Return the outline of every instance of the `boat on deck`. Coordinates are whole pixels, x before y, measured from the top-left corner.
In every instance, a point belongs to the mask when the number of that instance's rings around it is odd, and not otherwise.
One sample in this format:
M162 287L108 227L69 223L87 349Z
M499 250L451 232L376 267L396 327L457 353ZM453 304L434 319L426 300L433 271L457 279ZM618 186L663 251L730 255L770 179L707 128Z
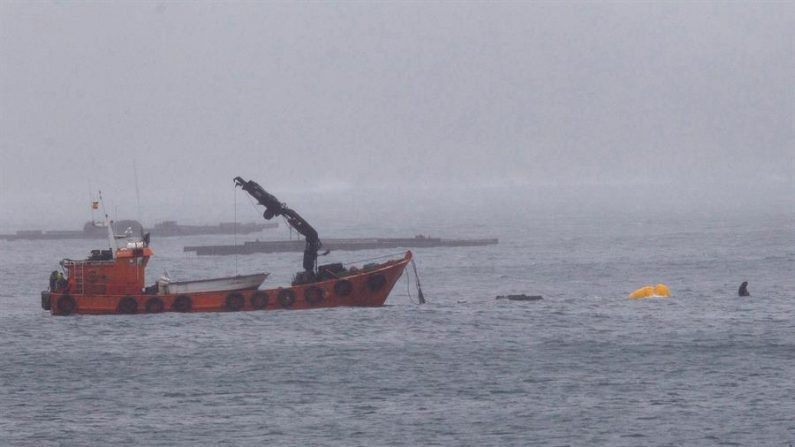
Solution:
M213 292L229 290L239 290L256 289L270 275L267 273L258 273L256 274L244 275L188 281L172 281L167 277L161 277L157 282L158 292L162 294L178 294L204 292Z

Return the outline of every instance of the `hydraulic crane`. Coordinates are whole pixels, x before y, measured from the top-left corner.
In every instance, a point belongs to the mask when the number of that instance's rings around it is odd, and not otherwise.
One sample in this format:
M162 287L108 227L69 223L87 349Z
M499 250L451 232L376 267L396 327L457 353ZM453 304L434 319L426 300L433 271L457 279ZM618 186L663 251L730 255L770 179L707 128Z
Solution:
M274 196L263 189L259 184L252 180L247 181L238 176L234 178L234 182L266 208L262 216L267 220L269 220L276 216L284 216L290 226L294 228L297 232L305 237L306 244L304 252L303 263L306 279L310 281L317 277L316 264L318 252L322 247L317 231L302 217L298 213L281 202Z

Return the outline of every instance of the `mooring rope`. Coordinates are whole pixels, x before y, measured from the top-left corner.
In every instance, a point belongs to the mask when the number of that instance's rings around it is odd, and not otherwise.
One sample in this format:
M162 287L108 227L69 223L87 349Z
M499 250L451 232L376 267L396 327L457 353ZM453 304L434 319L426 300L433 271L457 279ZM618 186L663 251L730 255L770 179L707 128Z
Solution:
M421 289L420 280L417 270L415 261L412 258L411 263L414 271L418 295L419 304L424 304L426 301L424 297L423 293Z
M413 304L419 304L414 302L410 289L410 280L408 272L406 275L406 282L407 292L409 299L409 301Z
M416 267L412 259L412 264L414 268L415 282L416 287L417 285L418 294L418 298L417 302L415 302L411 293L411 287L410 274L408 271L406 274L406 284L408 297L410 302L414 304L420 305L426 303L426 301L421 290L419 283L419 278L417 274Z

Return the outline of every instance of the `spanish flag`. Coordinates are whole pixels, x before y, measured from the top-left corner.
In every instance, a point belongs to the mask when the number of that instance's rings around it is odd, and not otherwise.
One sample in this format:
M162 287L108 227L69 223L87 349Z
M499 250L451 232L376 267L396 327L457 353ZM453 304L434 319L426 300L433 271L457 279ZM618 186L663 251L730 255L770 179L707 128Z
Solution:
M99 206L99 202L97 201L92 201L91 206L91 208L97 210Z

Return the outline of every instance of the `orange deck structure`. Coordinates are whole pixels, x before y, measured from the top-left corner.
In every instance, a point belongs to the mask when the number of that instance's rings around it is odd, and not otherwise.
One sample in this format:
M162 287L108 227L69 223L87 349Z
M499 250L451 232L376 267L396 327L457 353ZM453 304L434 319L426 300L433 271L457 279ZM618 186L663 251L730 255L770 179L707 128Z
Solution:
M340 306L382 306L407 265L412 259L412 253L408 250L403 257L378 264L370 264L360 270L354 267L329 274L330 278L306 284L266 289L253 288L183 294L159 294L156 287L145 288L145 268L153 251L148 247L133 246L117 249L115 258L108 259L109 252L94 251L91 257L85 260L65 260L61 263L67 272L65 281L42 293L42 307L53 315L90 314L125 314L175 312L208 312L289 309L309 309Z

